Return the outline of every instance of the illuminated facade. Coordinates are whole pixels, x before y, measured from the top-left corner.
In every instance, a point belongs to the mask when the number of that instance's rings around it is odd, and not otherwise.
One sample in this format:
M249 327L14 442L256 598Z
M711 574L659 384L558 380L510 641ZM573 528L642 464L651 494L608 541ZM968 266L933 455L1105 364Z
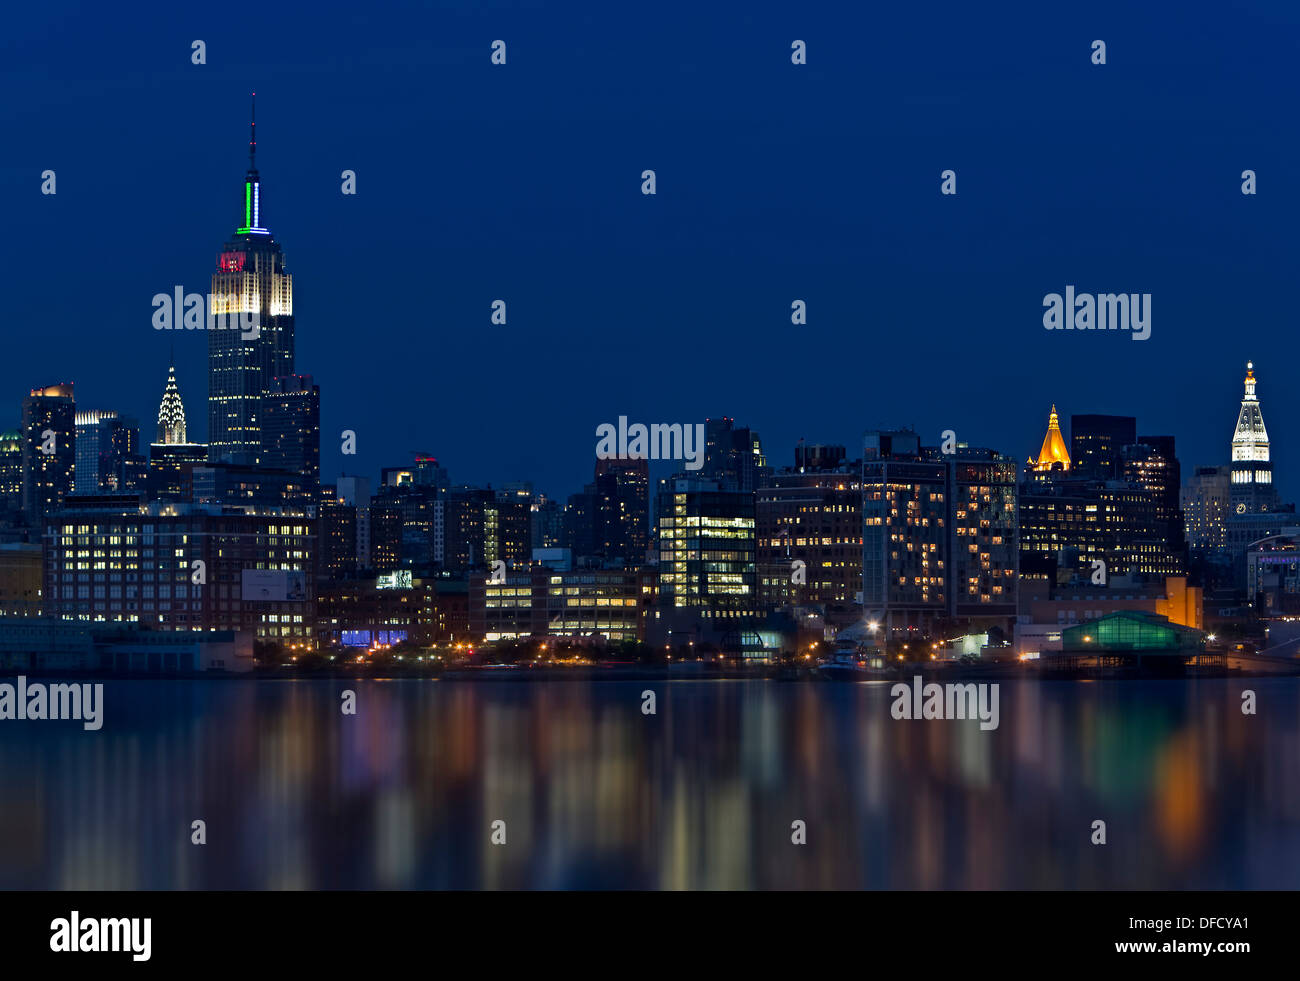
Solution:
M658 595L661 606L690 609L705 620L741 621L754 616L757 606L756 543L754 493L722 489L717 481L675 476L661 483L657 498L658 520Z
M292 282L280 247L264 224L259 176L255 166L255 127L250 142L250 162L243 188L240 224L218 257L211 288L213 329L208 330L209 358L208 424L210 460L249 464L261 463L264 417L263 398L275 377L294 374L294 328ZM253 330L237 329L239 313L255 317Z
M1019 505L1022 568L1038 571L1054 567L1063 575L1070 572L1088 576L1097 571L1096 561L1104 562L1107 576L1136 573L1157 577L1185 575L1186 557L1180 542L1170 542L1167 522L1161 521L1155 496L1142 488L1117 481L1095 482L1081 481L1047 487L1029 484L1022 488Z
M373 644L396 644L404 641L419 644L432 644L440 639L435 580L415 578L409 575L402 579L377 577L353 578L320 585L318 592L318 633L322 644L369 648Z
M1256 393L1256 380L1253 373L1253 363L1249 362L1244 382L1245 390L1231 444L1230 491L1230 510L1232 515L1240 515L1274 511L1277 507L1277 493L1274 487L1269 438L1263 421L1261 408Z
M175 374L175 367L170 365L166 386L160 405L157 421L157 444L187 444L186 417Z
M491 569L494 561L504 561L508 569L525 567L531 562L531 502L528 496L487 488L459 487L450 490L442 499L444 535L443 567L452 570Z
M29 521L36 529L41 527L46 514L61 507L65 498L73 493L75 484L75 404L72 384L68 383L32 390L23 402L22 462L23 466L23 507Z
M503 582L492 583L489 576L479 573L469 577L470 636L488 641L521 639L526 637L603 638L611 642L639 640L643 635L643 574L634 570L575 570L565 572L535 568L528 572L508 574Z
M327 488L318 510L321 539L318 571L321 578L331 579L341 577L358 569L357 532L358 508L353 504L349 504L339 499L333 489Z
M1045 473L1053 471L1064 472L1070 470L1071 460L1060 426L1056 406L1053 404L1049 417L1048 427L1038 457L1028 459L1028 465L1035 471Z
M107 448L102 445L106 437L111 438L111 426L101 426L101 423L111 423L117 419L117 412L110 410L84 410L75 412L75 423L77 436L76 449L76 466L74 489L75 494L96 494L100 488L100 458Z
M951 509L951 613L958 617L995 617L1013 619L1017 613L1019 564L1018 467L1014 461L993 451L958 448L954 454L940 455L949 468L948 498Z
M1226 466L1198 467L1181 490L1181 505L1184 516L1188 543L1193 552L1212 553L1223 551L1227 544L1227 519L1230 512L1230 468Z
M861 474L841 469L819 472L781 472L768 477L756 492L756 527L760 598L763 609L801 605L821 607L829 619L838 623L856 619L856 594L861 590L862 520ZM795 583L794 561L803 561L803 583Z
M148 461L140 455L138 422L133 418L120 416L114 411L93 410L77 412L75 416L77 432L75 494L122 493L145 489L148 473Z
M649 474L647 461L642 459L596 461L594 480L579 494L571 495L564 514L566 526L564 542L576 558L617 560L628 566L637 567L645 562L648 545Z
M60 511L48 517L43 541L45 614L60 619L148 624L158 630L248 630L260 639L310 641L314 635L316 536L314 519L270 509L154 504L145 509L123 498L105 498L103 505Z
M890 630L906 628L932 629L940 618L1003 620L1009 628L1017 614L1019 564L1018 467L1015 461L989 449L958 446L948 453L920 446L915 432L869 432L865 443L862 470L862 585L864 614ZM1064 443L1051 446L1050 431L1042 458L1064 467Z
M864 612L870 620L884 624L887 632L907 626L926 627L949 610L948 578L949 548L947 477L946 464L922 459L919 438L914 432L873 432L867 434L862 465L863 520L862 587Z
M21 510L23 498L23 436L17 429L0 433L0 508L6 511L15 512Z

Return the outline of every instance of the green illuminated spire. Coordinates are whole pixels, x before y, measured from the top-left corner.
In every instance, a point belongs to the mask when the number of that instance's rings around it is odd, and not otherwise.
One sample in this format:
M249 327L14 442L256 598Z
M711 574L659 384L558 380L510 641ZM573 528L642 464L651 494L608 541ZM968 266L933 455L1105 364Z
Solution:
M250 160L245 182L243 220L236 234L248 234L253 233L268 234L267 230L260 224L260 182L255 163L256 140L255 135L255 92L253 92L250 114L250 137L249 146Z

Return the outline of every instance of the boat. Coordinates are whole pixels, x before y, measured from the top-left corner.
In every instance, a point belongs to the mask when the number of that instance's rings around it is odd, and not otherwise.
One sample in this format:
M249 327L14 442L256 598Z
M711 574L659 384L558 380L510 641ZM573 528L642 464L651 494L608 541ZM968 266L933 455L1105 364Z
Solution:
M829 680L846 681L858 681L879 677L886 673L878 655L872 656L859 651L855 648L841 648L819 660L818 671L820 676Z

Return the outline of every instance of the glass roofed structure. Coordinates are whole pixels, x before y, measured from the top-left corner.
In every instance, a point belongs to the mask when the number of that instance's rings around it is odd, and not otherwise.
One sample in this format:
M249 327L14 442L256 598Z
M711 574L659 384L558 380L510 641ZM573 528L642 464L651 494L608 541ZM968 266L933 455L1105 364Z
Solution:
M1069 655L1084 655L1109 656L1135 654L1197 655L1204 650L1204 632L1172 623L1166 617L1141 611L1118 611L1097 619L1068 627L1062 630L1062 653Z

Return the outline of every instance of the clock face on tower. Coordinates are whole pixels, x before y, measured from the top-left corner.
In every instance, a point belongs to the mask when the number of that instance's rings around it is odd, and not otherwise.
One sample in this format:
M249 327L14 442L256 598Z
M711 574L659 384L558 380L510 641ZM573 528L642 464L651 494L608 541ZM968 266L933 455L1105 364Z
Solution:
M1244 514L1246 511L1246 505L1244 502L1240 502L1236 507L1237 514Z

